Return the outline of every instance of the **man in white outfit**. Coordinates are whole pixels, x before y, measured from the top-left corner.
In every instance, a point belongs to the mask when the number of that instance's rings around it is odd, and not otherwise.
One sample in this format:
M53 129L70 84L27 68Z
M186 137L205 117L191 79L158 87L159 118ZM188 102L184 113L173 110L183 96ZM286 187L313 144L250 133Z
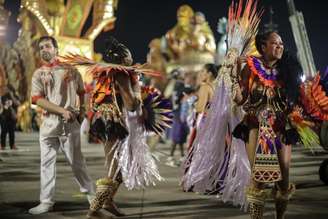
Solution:
M53 37L45 36L39 39L38 45L41 59L44 65L35 71L32 78L32 87L31 91L32 103L36 104L45 110L43 122L40 128L40 138L41 164L40 176L41 180L40 199L40 204L28 211L32 214L40 214L52 210L54 203L54 199L56 172L56 162L57 152L59 148L64 152L65 156L73 171L76 181L80 187L80 191L87 194L89 203L94 194L94 185L86 170L86 163L81 151L80 128L79 121L82 121L85 112L84 103L84 88L82 79L80 73L72 66L60 63L57 58L58 48L56 40Z

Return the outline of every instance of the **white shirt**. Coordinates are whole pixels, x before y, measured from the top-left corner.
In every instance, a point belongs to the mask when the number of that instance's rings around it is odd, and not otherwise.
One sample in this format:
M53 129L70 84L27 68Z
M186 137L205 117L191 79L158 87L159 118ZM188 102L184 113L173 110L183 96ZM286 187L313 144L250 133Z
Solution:
M81 76L79 72L73 67L69 65L63 64L59 64L54 66L50 67L43 66L35 71L32 78L32 87L31 91L32 103L36 102L38 98L44 98L53 103L66 109L69 109L74 111L78 111L79 101L78 94L84 94L84 90L83 81ZM64 128L65 126L63 118L59 116L54 114L46 113L40 129L40 134L44 136L57 136L67 134Z

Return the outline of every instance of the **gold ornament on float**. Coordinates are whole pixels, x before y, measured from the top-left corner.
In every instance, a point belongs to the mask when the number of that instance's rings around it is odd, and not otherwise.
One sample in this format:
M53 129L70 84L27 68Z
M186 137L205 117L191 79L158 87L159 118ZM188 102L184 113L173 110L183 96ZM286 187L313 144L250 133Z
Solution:
M22 98L23 103L19 111L19 123L24 131L30 130L31 124L31 120L27 115L31 108L26 106L26 102L29 103L30 88L32 75L36 68L40 66L40 61L37 49L35 48L37 40L42 36L47 35L55 37L58 42L59 50L59 55L63 56L71 52L85 56L92 59L99 59L100 55L94 52L94 39L103 31L113 30L115 21L114 11L117 10L118 0L21 0L19 14L17 19L21 26L18 37L11 50L15 52L18 59L17 63L20 63L21 68L15 69L16 74L21 78L14 81L8 81L9 84L17 84L15 88L17 92L25 91L19 94ZM4 20L2 10L3 0L0 0L0 35L1 33L1 26ZM6 76L8 73L8 69L2 70L0 69L0 79L8 80ZM92 23L90 27L83 31L88 16L92 16ZM82 76L84 81L88 83L93 79L89 78L81 71ZM1 77L2 72L4 72L5 77Z

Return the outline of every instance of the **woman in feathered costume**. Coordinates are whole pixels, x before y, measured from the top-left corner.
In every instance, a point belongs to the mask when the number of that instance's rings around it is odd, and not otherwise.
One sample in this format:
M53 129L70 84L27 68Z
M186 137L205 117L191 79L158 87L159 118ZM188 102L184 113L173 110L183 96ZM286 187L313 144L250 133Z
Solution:
M289 54L285 52L281 38L276 32L270 32L263 34L257 34L257 29L261 12L256 12L256 4L249 0L242 14L242 0L236 8L234 2L229 9L228 34L228 51L218 77L214 98L204 126L200 128L193 146L195 153L189 169L183 180L187 188L194 185L194 190L202 192L216 187L222 194L223 201L231 201L242 206L246 209L248 204L251 218L262 219L265 200L267 195L264 190L265 183L275 182L273 193L276 205L276 215L278 219L283 219L287 207L287 203L295 189L295 185L289 184L289 169L291 154L291 144L295 144L299 138L306 147L319 144L318 137L309 127L314 124L305 120L299 102L299 90L301 69L298 61ZM307 101L312 103L310 108L305 108L307 113L312 112L311 116L324 117L324 110L327 105L326 100L311 98L312 94L317 97L325 96L317 86L319 78L302 86L303 103ZM255 46L260 55L256 56L249 56L255 36ZM226 144L224 140L227 133L233 132L231 145ZM241 106L246 115L242 116ZM246 197L244 191L248 185ZM243 60L246 64L242 70Z
M240 140L236 138L232 138L230 142L226 141L226 136L230 136L236 126L242 119L242 112L240 107L236 107L233 100L231 75L238 70L236 64L238 56L249 54L252 48L251 42L257 31L257 27L259 23L259 19L261 12L256 12L256 4L249 0L243 13L242 12L242 1L236 9L234 2L230 7L229 12L228 31L228 40L227 42L228 50L227 54L219 71L216 81L216 86L210 109L209 110L204 124L200 126L193 144L193 156L187 172L182 179L185 189L193 188L193 190L199 192L216 191L222 194L224 201L232 201L234 205L240 205L245 208L247 207L244 190L249 181L250 171L249 163L245 149L245 144Z
M63 58L69 63L88 67L88 72L92 74L96 84L92 96L92 107L94 114L91 124L91 132L101 140L104 146L107 172L107 177L97 180L97 190L95 199L91 203L89 211L87 215L88 218L111 218L110 215L104 215L100 209L104 209L117 216L123 216L113 201L113 197L118 189L119 185L123 182L128 189L138 188L153 184L154 185L156 180L163 180L159 174L157 166L146 142L146 137L147 131L161 132L171 123L171 106L167 100L164 100L157 90L152 88L139 86L138 77L139 73L158 76L159 74L142 66L132 66L132 57L130 52L127 47L113 38L110 38L104 58L107 63L96 63L84 57L76 55L71 55Z
M300 78L301 69L296 59L292 59L287 53L283 56L284 46L280 36L275 32L269 32L262 34L257 34L255 41L256 47L261 56L251 56L247 57L245 66L242 71L237 71L236 77L233 77L233 99L238 105L242 105L246 113L242 121L237 127L234 132L234 136L243 140L246 144L246 149L252 170L251 181L250 185L247 190L247 198L250 205L250 212L251 218L262 218L265 200L267 195L264 190L265 184L275 182L274 197L276 204L277 218L283 218L287 203L295 189L294 185L289 184L289 169L291 154L291 144L295 144L298 140L298 135L291 118L292 114L298 110L297 103L299 94L298 89Z
M265 201L268 196L264 189L266 183L276 183L271 193L275 201L277 219L283 219L286 211L288 202L295 190L295 185L289 183L289 172L291 157L291 146L300 140L305 147L315 146L319 144L319 139L312 129L314 123L305 119L300 99L300 89L302 69L297 59L289 53L285 51L283 41L277 32L271 31L255 35L255 46L260 55L256 56L249 56L244 60L246 64L243 69L237 63L237 69L236 74L231 74L233 99L236 104L241 105L246 113L242 121L234 130L234 136L241 139L245 142L247 152L251 167L251 182L246 192L249 205L249 211L251 218L258 219L263 218L263 213Z

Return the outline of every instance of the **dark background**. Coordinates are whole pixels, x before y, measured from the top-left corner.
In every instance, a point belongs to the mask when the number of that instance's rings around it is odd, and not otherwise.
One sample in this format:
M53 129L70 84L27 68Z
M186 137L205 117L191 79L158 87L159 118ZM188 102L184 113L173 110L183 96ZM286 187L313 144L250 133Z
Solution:
M218 19L227 15L228 7L231 2L230 0L129 0L120 0L116 14L117 19L114 30L99 35L95 42L95 49L98 53L102 51L103 41L110 35L114 36L128 46L131 50L134 56L135 62L145 62L148 49L148 44L152 39L163 35L176 24L176 12L179 6L183 4L188 4L196 11L200 11L204 13L215 35L216 41L218 41L220 36L216 31ZM297 10L302 12L303 14L316 66L321 71L325 69L328 64L328 1L324 0L294 0L295 4ZM262 25L269 22L269 7L272 6L274 13L273 21L278 24L279 31L285 43L285 47L296 53L296 49L288 16L287 0L259 0L259 4L264 7L265 11L262 21ZM19 26L16 21L16 19L19 9L20 0L5 0L5 8L11 11L12 15L10 19L9 31L7 37L9 42L14 42L17 37ZM90 17L87 22L90 23L91 19Z

